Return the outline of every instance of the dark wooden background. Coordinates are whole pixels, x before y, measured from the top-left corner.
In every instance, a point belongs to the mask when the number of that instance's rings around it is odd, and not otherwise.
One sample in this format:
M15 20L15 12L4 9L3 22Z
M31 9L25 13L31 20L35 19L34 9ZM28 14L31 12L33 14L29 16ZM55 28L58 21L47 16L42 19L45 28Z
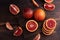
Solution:
M31 1L32 0L0 0L0 23L4 23L8 21L9 21L14 28L20 25L23 29L23 31L24 31L22 35L18 37L14 37L13 35L14 29L13 31L9 31L6 27L5 24L0 26L0 40L33 40L33 38L34 38L36 34L40 33L41 35L41 40L60 40L60 20L56 20L57 22L57 26L55 31L53 32L55 33L49 36L44 36L46 35L42 34L41 29L43 22L38 22L39 24L39 26L38 30L33 33L28 32L25 27L25 24L29 19L28 20L24 18L23 18L22 14L22 10L26 7L29 7L33 9L34 10L38 7L35 7ZM54 0L54 2L53 2L56 6L55 10L53 11L48 11L44 10L46 11L46 19L51 18L51 17L56 19L59 18L60 18L60 0ZM11 4L15 4L20 8L21 12L17 15L16 16L12 15L9 11L9 5ZM44 1L45 0L36 0L40 6L39 8L40 8L44 9L43 7ZM32 19L33 19L33 18L32 17Z

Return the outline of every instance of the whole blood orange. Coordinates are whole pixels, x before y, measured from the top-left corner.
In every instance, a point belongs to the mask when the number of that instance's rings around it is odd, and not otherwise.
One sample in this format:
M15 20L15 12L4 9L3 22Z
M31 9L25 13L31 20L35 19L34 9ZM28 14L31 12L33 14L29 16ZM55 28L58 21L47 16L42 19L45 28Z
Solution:
M36 31L38 27L38 23L34 20L31 20L27 21L26 25L26 29L30 32L32 32Z
M23 17L28 19L31 18L32 18L33 14L33 10L30 8L25 8L23 11Z
M34 14L34 18L38 21L43 21L45 18L45 11L39 8L35 10Z

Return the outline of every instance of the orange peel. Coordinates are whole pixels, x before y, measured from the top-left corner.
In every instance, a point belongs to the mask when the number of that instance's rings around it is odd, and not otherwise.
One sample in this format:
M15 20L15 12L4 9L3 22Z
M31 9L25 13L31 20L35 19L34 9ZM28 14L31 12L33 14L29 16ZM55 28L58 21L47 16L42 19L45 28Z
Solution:
M34 0L32 0L33 4L38 7L39 7L39 4Z

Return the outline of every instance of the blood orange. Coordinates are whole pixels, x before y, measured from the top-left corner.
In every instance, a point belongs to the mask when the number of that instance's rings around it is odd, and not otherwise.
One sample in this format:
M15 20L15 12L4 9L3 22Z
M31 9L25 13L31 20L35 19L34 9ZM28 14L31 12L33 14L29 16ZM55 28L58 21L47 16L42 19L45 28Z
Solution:
M45 16L45 11L42 9L39 8L35 10L34 14L34 18L38 21L43 21L44 20L46 15Z
M28 19L31 18L32 18L33 14L33 10L30 8L25 8L23 11L23 17Z
M17 15L20 11L19 7L18 6L14 4L10 4L9 9L9 10L13 15Z
M53 11L55 9L55 5L51 3L45 3L44 6L45 9L51 11Z
M22 28L21 27L17 27L13 35L16 36L20 36L23 32Z
M47 3L52 3L54 1L52 0L43 0Z
M48 35L49 35L53 34L54 30L52 30L52 31L48 33L44 30L42 29L43 34Z
M11 22L6 22L6 28L10 30L13 30L14 29L10 23Z
M55 19L51 18L47 20L46 23L46 27L50 29L52 29L56 27L56 23Z
M43 25L43 29L47 32L52 30L50 28L49 30L46 26L46 20Z
M37 30L38 27L38 23L34 20L29 20L26 24L26 28L29 32L33 32Z
M40 40L41 35L39 34L37 34L33 40Z

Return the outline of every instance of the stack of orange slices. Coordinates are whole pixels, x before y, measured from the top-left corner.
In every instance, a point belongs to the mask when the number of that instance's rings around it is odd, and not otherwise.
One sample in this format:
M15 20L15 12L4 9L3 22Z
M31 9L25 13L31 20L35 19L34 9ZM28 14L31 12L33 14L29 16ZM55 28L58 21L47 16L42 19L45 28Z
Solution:
M42 30L43 34L47 35L51 35L54 31L56 27L56 23L55 19L51 18L50 18L46 20L43 24Z

